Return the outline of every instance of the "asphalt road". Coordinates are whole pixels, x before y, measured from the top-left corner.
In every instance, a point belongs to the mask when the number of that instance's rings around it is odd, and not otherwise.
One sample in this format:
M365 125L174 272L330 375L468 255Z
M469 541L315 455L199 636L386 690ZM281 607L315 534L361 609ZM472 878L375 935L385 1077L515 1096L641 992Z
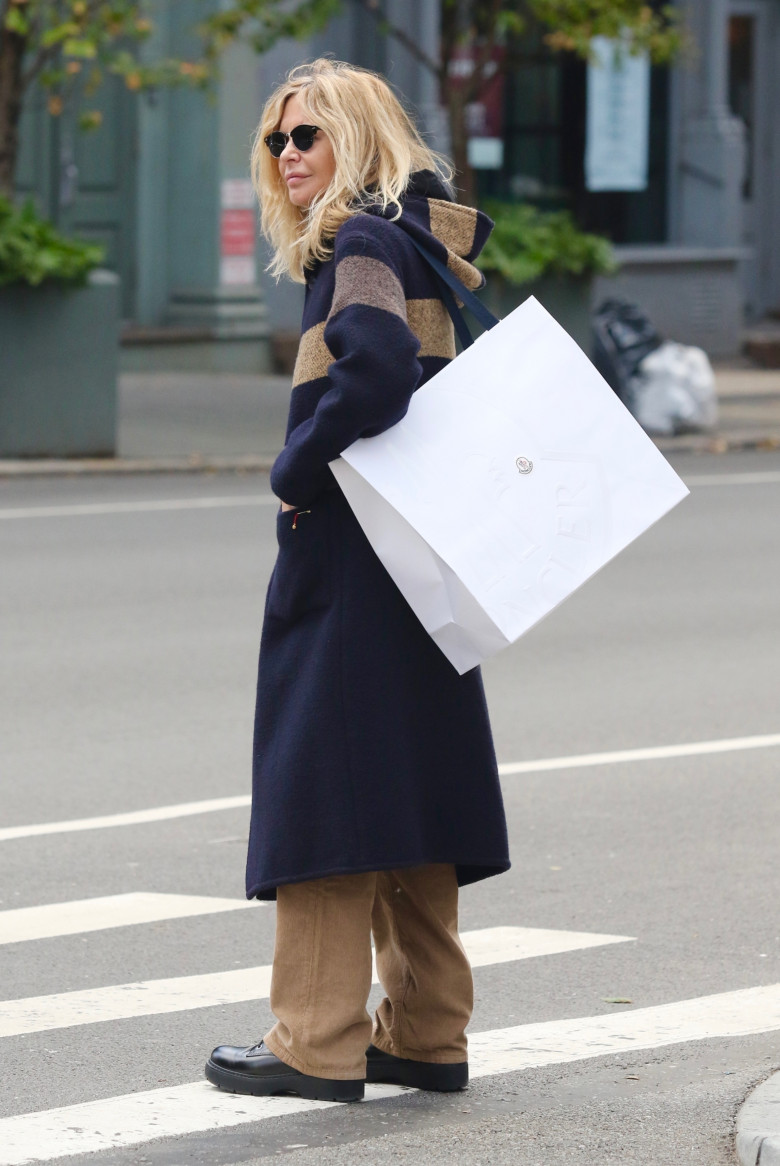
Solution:
M10 1001L56 995L44 1029L0 1038L0 1163L58 1160L63 1147L77 1150L69 1161L101 1164L258 1163L283 1152L290 1165L646 1163L646 1166L734 1163L733 1119L742 1097L780 1063L780 1010L760 1007L754 1035L722 1037L722 1005L713 1028L690 1040L685 1003L652 1046L617 1048L630 1013L780 982L780 744L715 753L706 743L780 733L780 454L727 455L676 460L693 495L484 672L500 763L564 759L504 778L514 868L462 893L462 930L547 929L620 938L579 949L564 938L555 954L490 962L476 970L475 1034L512 1026L552 1025L535 1038L536 1064L519 1072L497 1063L456 1098L410 1093L353 1105L266 1116L262 1101L244 1098L227 1127L196 1117L174 1137L149 1140L173 1128L155 1110L136 1146L96 1147L86 1106L110 1098L95 1119L108 1144L127 1129L126 1096L200 1081L202 1062L214 1043L252 1043L271 1022L267 999L59 1024L72 992L266 966L272 960L274 908L262 905L203 913L195 896L241 902L248 811L244 805L144 822L7 838L8 830L247 794L254 673L264 591L273 560L273 502L263 475L45 479L0 482L0 1025ZM536 1055L549 1036L555 1048L561 1021L608 1016L615 1031L603 1046L572 1038L566 1054ZM129 923L127 899L112 899L94 930L86 930L87 908L64 904L135 893L189 897L155 903L146 922ZM694 755L573 766L566 759L591 754L705 742ZM71 1138L46 1151L45 1128L60 1121Z

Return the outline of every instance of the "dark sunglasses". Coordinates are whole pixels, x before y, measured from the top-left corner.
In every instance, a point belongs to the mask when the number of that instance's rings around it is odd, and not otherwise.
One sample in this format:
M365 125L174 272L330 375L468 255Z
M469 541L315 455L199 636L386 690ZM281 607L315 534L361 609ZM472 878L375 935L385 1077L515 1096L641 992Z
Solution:
M289 133L278 131L273 132L263 139L274 159L280 157L288 142L291 138L296 149L302 152L308 151L312 146L319 127L303 124L296 127Z

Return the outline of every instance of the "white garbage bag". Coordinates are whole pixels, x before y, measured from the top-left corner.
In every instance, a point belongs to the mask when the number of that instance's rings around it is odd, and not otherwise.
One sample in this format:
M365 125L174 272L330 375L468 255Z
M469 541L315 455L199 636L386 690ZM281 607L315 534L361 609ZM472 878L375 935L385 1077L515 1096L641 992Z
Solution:
M717 421L717 401L713 369L706 354L699 348L667 341L642 360L630 383L629 408L646 432L659 435L670 435L713 428Z

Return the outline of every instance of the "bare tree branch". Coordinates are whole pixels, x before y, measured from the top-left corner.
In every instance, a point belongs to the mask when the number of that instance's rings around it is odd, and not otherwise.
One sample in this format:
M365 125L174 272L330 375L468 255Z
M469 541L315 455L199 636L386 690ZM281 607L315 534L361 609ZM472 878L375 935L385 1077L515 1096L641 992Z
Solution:
M488 63L492 60L497 41L497 26L504 0L490 0L488 22L489 34L480 49L474 61L474 67L467 84L467 96L469 101L475 101L483 91L486 82L485 71Z
M60 50L60 46L56 45L43 49L39 49L30 64L24 71L22 75L22 86L26 89L30 83L34 80L48 63L55 58Z

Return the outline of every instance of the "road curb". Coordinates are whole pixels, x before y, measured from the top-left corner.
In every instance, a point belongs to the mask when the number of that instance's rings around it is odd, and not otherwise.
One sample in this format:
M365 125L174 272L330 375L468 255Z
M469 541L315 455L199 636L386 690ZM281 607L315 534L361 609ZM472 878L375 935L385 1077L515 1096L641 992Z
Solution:
M655 444L664 454L675 453L718 454L732 452L756 450L770 451L780 449L780 432L763 432L739 434L696 434L674 437L660 437L655 439Z
M754 1089L744 1102L737 1116L736 1151L741 1166L780 1166L780 1072L776 1072Z

